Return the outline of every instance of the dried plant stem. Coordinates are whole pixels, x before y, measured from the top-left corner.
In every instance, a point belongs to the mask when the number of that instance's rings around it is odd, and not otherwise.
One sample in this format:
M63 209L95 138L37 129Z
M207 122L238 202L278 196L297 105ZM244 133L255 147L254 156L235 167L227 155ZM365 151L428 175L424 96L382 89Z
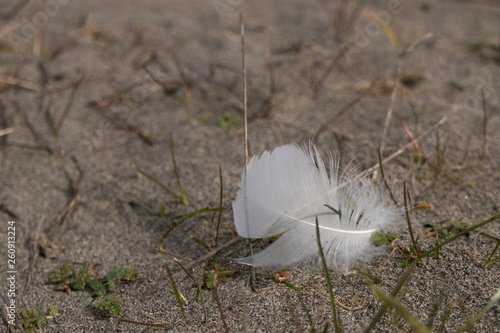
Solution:
M239 242L244 240L245 238L239 236L209 252L186 265L183 267L187 270L189 270L201 262L207 260L215 255L221 251ZM144 294L144 297L149 297L151 296L160 288L166 283L166 281L162 281L157 285L149 290ZM176 272L174 275L177 274Z
M1 129L0 132L0 136L4 136L14 132L15 131L14 128L10 127L10 128Z
M418 259L420 259L424 257L430 253L434 252L438 249L447 244L451 242L457 238L469 232L487 224L495 220L500 219L500 215L496 215L487 220L468 228L463 230L457 234L453 236L448 238L444 241L440 243L440 244L421 254L420 254Z
M244 133L245 155L245 169L248 164L248 114L247 91L247 78L246 71L245 48L245 44L244 37L245 35L243 14L240 12L239 16L241 27L241 42L242 64L243 86L243 98L244 120ZM255 280L255 269L252 265L250 269L251 270L252 282L252 290L255 291L254 285L253 284ZM250 238L248 241L249 243L250 255L253 255L253 250Z
M62 170L65 172L67 179L70 193L72 194L71 199L69 203L56 219L45 231L46 235L47 234L53 235L54 241L58 241L63 234L64 229L67 221L80 201L81 191L81 184L83 177L84 173L74 156L72 156L71 159L77 170L79 174L76 182L73 182L66 170Z
M483 317L500 299L500 290L499 288L495 295L491 298L487 305L472 318L463 326L456 331L457 333L467 331L473 326L473 324Z
M7 315L7 306L10 305L10 301L9 303L1 291L0 292L0 296L2 299L4 303L4 307L2 308L4 311L4 321L6 318L10 318ZM16 323L16 328L20 330L22 333L26 333L26 332L23 328L18 319L18 317L17 315L14 319ZM8 325L9 332L14 332L13 326Z
M414 271L416 266L416 262L413 262L410 266L402 276L396 285L389 295L394 298L397 296L400 291L409 281ZM377 313L372 319L369 326L365 330L364 332L367 333L371 332L376 325L381 319L382 317L387 311L389 307L389 304L383 304Z
M239 17L241 26L241 41L242 63L243 89L243 98L244 120L244 133L245 155L245 167L248 163L248 130L247 97L247 78L246 71L245 48L245 42L244 37L245 33L244 28L244 22L243 15L240 13Z
M172 195L174 197L182 201L183 200L182 195L180 195L176 193L167 187L166 186L151 175L148 174L139 168L135 166L133 166L133 169L143 176L152 181L159 186L168 193Z
M53 130L53 134L58 135L58 132L59 133L63 123L70 111L72 106L77 92L83 81L83 77L75 83L72 88L69 97L62 115L61 116L59 120L54 126Z
M29 90L36 92L40 92L41 88L39 84L33 83L28 81L20 80L15 78L3 76L0 76L0 83L15 86Z
M404 201L405 213L409 232L412 243L413 249L417 255L418 256L420 257L420 253L418 249L417 242L414 236L411 224L409 213L410 208L409 210L407 199L407 197L409 202L410 198L409 192L406 187L406 182L405 180L403 184L404 194ZM411 256L412 252L413 251L410 251L409 256Z
M370 86L365 89L362 91L350 102L334 115L329 119L327 123L321 125L314 136L314 140L317 140L318 136L323 132L328 129L328 127L332 125L335 121L345 114L348 111L356 104L366 96L368 92L372 89L376 82L378 81L379 77L376 78L376 79L371 82Z
M442 125L447 121L448 113L438 122L426 131L407 144L402 147L392 154L384 159L380 162L384 164L386 163L403 153L404 151L413 146L418 142L430 134L436 129ZM360 173L358 177L363 177L380 167L380 163L375 164L375 165ZM340 185L339 188L347 185L349 183L347 182Z
M188 206L188 202L180 182L180 179L178 171L176 164L174 152L174 144L171 133L170 135L170 146L171 154L174 170L174 171L179 189L181 196L181 201L185 204L183 205Z
M381 157L380 149L378 149L378 155L380 170L383 181L385 186L389 193L391 198L396 206L399 204L393 195L393 194L387 182L387 180L384 173L382 160Z
M386 117L384 128L380 145L380 153L382 154L385 147L390 122L394 108L396 99L397 91L397 87L399 79L400 68L401 66L402 58L411 53L420 45L434 35L430 32L429 32L406 48L403 52L401 52L398 56L396 67L394 75L394 80L391 93L391 99L390 103Z
M316 96L320 90L323 86L326 80L331 73L340 63L344 56L351 48L354 44L355 43L347 43L332 60L331 64L328 67L324 72L320 78L313 86L313 92Z
M223 208L222 206L223 194L223 182L221 166L219 164L219 168L220 188L219 207L218 219L216 228L215 243L215 247L217 247L218 243L219 230L221 219L222 212Z
M33 275L34 268L39 255L39 244L38 240L39 240L42 229L42 226L45 218L43 215L42 217L38 222L38 223L33 243L33 246L30 258L29 269L28 274L22 289L20 293L20 295L24 295L29 289L30 285ZM18 297L19 299L23 299L19 296Z
M226 333L229 333L229 331L225 318L220 299L218 292L217 280L220 270L220 263L216 265L215 271L213 277L213 290L214 294L217 304L220 314L221 320L223 324Z
M333 319L335 330L337 333L341 332L338 319L338 313L336 309L334 296L331 281L328 270L323 250L321 244L320 234L318 220L316 216L316 238L320 256L327 283L329 293Z
M482 126L482 139L481 158L481 162L482 160L483 162L486 157L486 153L487 135L487 129L488 115L485 96L484 94L484 90L483 89L481 90L482 98L483 119Z
M431 133L437 128L446 122L448 115L445 115L442 119L418 137L413 140L388 157L384 159L381 163L384 164L393 159L402 153L407 149ZM332 192L337 191L342 188L346 186L352 182L364 177L377 169L380 165L380 162L360 173L358 176L346 181L335 188L331 189ZM299 207L296 209L300 209L304 207Z
M158 268L154 266L151 266L157 271L164 277L165 281L168 281L171 285L173 290L181 312L186 324L188 325L190 324L185 313L184 307L183 307L181 298L183 298L176 286L173 276L170 269L168 265L165 265L166 269L167 269L168 277Z

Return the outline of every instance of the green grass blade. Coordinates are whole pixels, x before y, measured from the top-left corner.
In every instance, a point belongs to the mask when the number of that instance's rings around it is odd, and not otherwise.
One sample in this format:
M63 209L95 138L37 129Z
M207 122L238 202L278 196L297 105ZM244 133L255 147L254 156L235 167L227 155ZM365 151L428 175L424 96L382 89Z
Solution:
M186 274L196 285L197 280L196 282L196 279L191 275L193 274L190 274L188 270L186 270L182 264L177 260L174 257L174 260Z
M400 291L403 287L405 285L409 282L410 277L411 277L416 266L416 262L413 262L400 279L395 287L390 294L391 297L396 297ZM364 332L367 333L371 331L376 325L382 317L386 312L389 305L383 304L381 308L373 318L369 326Z
M186 316L185 312L184 307L182 304L181 295L178 289L177 288L171 272L168 265L165 265L167 270L168 275L170 279L171 284L174 291L175 296L181 310L181 312L185 321L188 326L189 324L189 322Z
M249 247L249 243L246 243L246 244L234 250L226 255L224 256L226 257L230 257L237 253L238 253ZM258 246L263 239L256 239L251 242L251 243L254 248Z
M151 175L150 175L139 168L135 166L133 166L133 169L138 172L142 175L148 179L152 181L159 186L168 193L174 197L182 201L182 199L181 195L178 194L173 191L166 186Z
M496 215L487 220L484 221L464 230L440 243L438 246L434 247L427 251L419 255L418 259L420 259L442 247L447 244L451 242L457 238L469 232L485 225L491 222L500 218L500 215Z
M441 323L437 331L439 333L445 332L444 331L446 322L449 318L453 309L453 304L448 304L444 311L441 319Z
M188 206L188 202L180 182L180 179L177 168L174 153L174 144L171 133L170 135L170 146L171 154L174 170L174 171L179 189L181 194L181 201L187 206Z
M337 313L333 291L329 274L328 269L321 244L320 236L319 225L317 217L316 218L316 233L317 243L326 279L329 293L332 311L333 318L334 322L335 332L339 333L341 332L337 316Z
M191 213L187 215L179 221L174 224L163 236L159 243L159 245L160 247L163 242L163 241L169 234L171 232L177 227L184 222L190 218L197 215L208 212L214 211L218 211L220 209L216 208L206 208Z
M407 197L409 200L409 193L406 188L406 182L405 180L403 184L404 190L404 201L405 213L409 232L412 243L412 248L407 256L410 257L412 253L412 249L418 255L420 255L419 250L418 252L417 244L414 237L411 225L411 223L409 215L409 211L407 201Z
M496 259L487 261L484 265L485 269L486 268L491 265L495 263L500 262L500 258L498 258Z
M500 246L500 241L499 239L495 248L492 252L488 259L487 260L484 265L485 268L494 263L500 261L500 258L499 258L492 260L491 260L492 258L496 253Z
M479 234L479 235L494 241L499 242L500 242L500 239L490 235L483 232L478 231L474 231L474 232Z
M324 206L328 208L334 212L339 215L340 218L342 215L340 210L338 210L327 204L324 204Z
M497 292L491 299L485 307L481 310L472 318L464 325L455 332L458 333L463 332L470 329L474 323L475 323L483 317L500 299L500 288Z
M388 191L391 198L395 205L398 205L398 203L393 194L388 184L384 174L383 165L381 155L380 148L377 150L378 152L379 165L382 179L383 179L384 185Z
M402 318L406 320L406 321L415 332L422 333L431 333L431 330L422 322L415 316L404 306L397 300L389 294L386 293L374 285L370 285L374 293L379 299L383 304L391 306L400 314Z
M309 332L311 333L315 333L314 322L311 314L309 310L306 306L300 294L298 295L302 308L306 314L307 319L310 327Z
M282 281L281 283L294 290L299 292L303 292L303 290L290 283L287 281Z
M322 332L325 333L327 333L331 322L329 321L327 321L324 328Z
M435 242L436 250L434 258L437 260L438 258L439 260L439 236L437 232L436 233Z
M191 237L192 241L193 240L199 245L203 247L209 251L213 250L202 240L197 238L198 237L192 236Z
M445 290L446 286L443 286L440 291L438 295L432 302L429 309L428 319L425 325L431 329L432 329L433 326L436 318L441 307L441 305L444 301L446 294L445 295Z
M206 322L208 317L207 311L205 307L201 288L201 284L200 281L196 280L189 272L189 271L185 269L183 265L177 260L174 258L175 261L180 267L195 284L197 287L197 297L199 294L199 303L201 304L204 315L204 322ZM198 301L198 296L197 299Z

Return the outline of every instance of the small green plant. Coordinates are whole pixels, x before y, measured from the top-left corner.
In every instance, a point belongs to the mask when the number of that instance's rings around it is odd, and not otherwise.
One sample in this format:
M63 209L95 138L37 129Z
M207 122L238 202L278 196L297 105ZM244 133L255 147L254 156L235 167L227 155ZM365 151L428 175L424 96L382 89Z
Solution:
M48 316L38 308L33 309L32 311L26 310L21 311L19 315L19 319L20 323L26 332L33 332L37 329L41 329L44 326L48 324L50 320L52 320L57 323L57 317L58 311L57 307L53 306L48 312Z
M453 80L448 83L452 86L452 87L459 91L465 91L466 89L466 88L461 82L456 80Z
M226 282L228 278L232 276L237 272L233 271L219 271L217 275L216 282L214 278L215 272L214 270L208 272L205 276L203 280L203 284L210 290L212 290L215 286Z
M209 125L210 124L210 120L206 117L202 116L199 116L197 119L200 125L201 126L205 127Z
M50 282L55 284L55 289L68 292L84 290L87 285L93 290L92 296L97 298L93 306L95 308L107 311L116 316L120 315L122 307L122 301L116 296L107 292L115 292L120 286L122 281L132 282L138 280L138 273L136 269L125 268L121 268L116 271L109 271L106 275L106 280L98 280L97 276L92 274L92 270L95 265L92 261L86 261L81 266L79 272L68 265L64 264L54 271L50 273L49 278Z
M49 278L50 282L56 284L55 289L58 290L64 290L68 292L68 294L71 293L71 290L81 290L83 289L78 282L79 280L72 278L75 274L75 272L69 265L63 264L59 269L50 273Z
M371 235L370 240L375 243L373 244L380 245L385 245L389 244L394 240L399 238L399 236L395 234L389 233L383 233L385 234L375 232Z
M105 311L107 311L116 316L120 316L122 308L122 302L117 296L113 294L108 294L110 295L104 295L98 298L95 302L93 306L95 308Z
M239 125L240 121L240 119L236 116L231 113L227 112L223 115L223 117L218 120L218 123L220 127L224 129L228 129L236 126Z

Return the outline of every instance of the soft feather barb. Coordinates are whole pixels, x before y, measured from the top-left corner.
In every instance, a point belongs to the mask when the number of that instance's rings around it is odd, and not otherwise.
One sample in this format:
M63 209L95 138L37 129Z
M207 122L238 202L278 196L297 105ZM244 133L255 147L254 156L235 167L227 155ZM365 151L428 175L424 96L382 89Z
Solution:
M374 247L369 237L375 232L382 232L392 228L398 220L397 208L388 206L379 188L367 179L355 179L352 174L341 173L338 164L330 154L330 175L315 145L303 146L289 144L275 149L271 152L267 151L252 159L242 174L240 188L233 203L234 221L238 234L247 238L264 238L281 235L274 243L264 250L250 257L235 259L238 263L262 267L285 268L308 262L318 262L319 258L315 231L315 220L317 216L321 235L322 248L329 266L343 272L347 271L359 260L365 260L374 254Z

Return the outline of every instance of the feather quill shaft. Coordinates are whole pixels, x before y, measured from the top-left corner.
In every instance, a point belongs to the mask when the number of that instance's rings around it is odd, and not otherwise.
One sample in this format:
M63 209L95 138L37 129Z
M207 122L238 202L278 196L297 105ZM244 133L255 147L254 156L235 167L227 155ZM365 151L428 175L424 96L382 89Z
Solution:
M234 260L240 263L254 266L280 268L290 267L303 263L319 263L315 233L317 216L321 235L321 241L329 267L345 272L359 260L364 260L374 254L374 247L369 237L375 232L382 232L394 227L399 217L398 210L394 207L387 206L379 188L366 179L354 179L353 173L340 172L338 164L330 154L330 175L327 171L326 167L315 145L303 146L289 144L264 153L252 159L242 174L240 187L233 205L235 226L239 235L248 238L265 238L281 235L278 240L264 250L250 257Z

